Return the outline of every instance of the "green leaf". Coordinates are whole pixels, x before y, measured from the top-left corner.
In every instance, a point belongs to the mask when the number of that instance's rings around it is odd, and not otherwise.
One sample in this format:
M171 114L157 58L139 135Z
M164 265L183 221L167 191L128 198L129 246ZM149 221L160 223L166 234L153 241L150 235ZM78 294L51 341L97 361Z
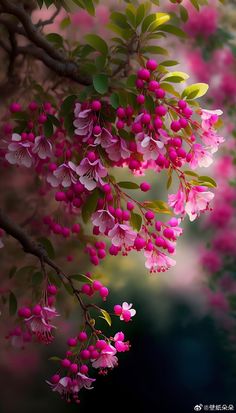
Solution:
M8 275L10 279L16 274L17 268L16 266L13 266L10 270Z
M85 8L90 15L94 16L95 14L95 8L93 2L93 0L83 0L83 1Z
M74 292L73 294L73 289L71 285L68 283L63 283L64 286L69 295L73 296Z
M47 35L46 34L46 38L49 42L53 43L56 48L60 48L63 47L63 37L61 36L57 33L51 33Z
M199 11L200 10L199 5L197 0L190 0L190 1L197 11Z
M131 213L131 217L130 222L133 228L138 232L140 231L142 224L142 218L139 214L132 212Z
M178 27L170 25L162 25L160 29L162 31L173 34L177 36L182 38L186 38L187 37L185 32Z
M13 292L10 292L9 297L9 312L10 316L16 315L15 314L17 310L17 301L16 297Z
M71 23L70 17L68 16L66 17L62 20L60 24L60 28L63 29L67 28Z
M112 12L110 16L111 21L115 24L122 29L129 29L130 27L127 21L127 16L125 14L118 12Z
M95 189L87 199L85 203L82 208L82 216L84 223L87 223L89 220L92 214L95 210L97 205L97 202L99 197L99 193L98 189Z
M195 83L197 84L193 84L185 88L183 92L182 93L181 97L184 98L186 97L188 99L195 99L204 96L208 90L209 87L208 84L204 83Z
M119 97L116 93L112 93L112 95L110 97L110 102L113 108L116 109L119 107Z
M156 14L151 14L147 16L146 16L144 20L143 21L141 29L142 33L145 33L153 22L156 20Z
M144 47L141 50L142 53L148 53L164 55L168 55L168 51L166 49L159 46L151 45L149 45Z
M99 36L95 34L89 34L85 36L85 38L88 44L94 48L94 49L98 51L104 55L107 55L108 53L108 47L105 41Z
M101 312L103 316L98 316L103 319L107 322L110 327L112 323L110 315L106 310L102 309L100 309Z
M165 66L174 66L179 64L179 62L174 60L168 60L160 62L160 65Z
M139 185L133 182L125 181L120 181L122 182L118 182L118 184L121 188L130 189L139 189Z
M161 81L165 80L166 81L175 83L179 83L188 79L189 77L189 75L183 72L177 71L175 72L170 72L163 76L161 80Z
M53 246L51 242L48 238L44 237L40 237L39 239L38 237L38 241L43 247L47 253L49 257L49 258L54 259L55 257L55 251Z
M145 14L145 8L144 4L140 4L137 10L136 15L136 21L135 26L138 27L144 18Z
M105 94L108 90L108 77L104 74L98 74L93 76L93 85L96 91L100 94Z
M43 125L44 134L46 138L51 138L53 134L53 125L52 121L48 118L46 122Z
M173 214L172 213L168 205L168 204L163 201L159 200L154 200L152 201L145 201L143 204L145 207L146 208L158 213L171 214Z
M56 356L53 356L51 357L47 360L54 361L61 361L61 358L60 358Z
M213 178L206 176L198 176L198 180L202 182L201 183L202 185L206 184L204 185L209 186L210 183L210 186L215 188L217 187L217 183L216 182Z
M32 278L32 284L36 286L40 285L42 283L43 279L43 275L42 273L38 271L38 272L33 273Z
M197 177L198 179L198 174L192 171L186 170L183 171L183 172L185 175Z
M186 8L184 6L180 5L179 7L181 20L184 22L186 22L188 19L188 12Z
M92 279L83 274L74 274L70 276L70 278L75 280L79 282L83 282L88 281L86 282L92 283Z
M75 95L71 95L67 97L63 102L61 106L61 112L64 114L66 114L74 109L74 105L77 98L77 96Z
M180 95L171 84L163 82L164 83L160 83L160 87L169 93L177 97L178 98L180 98Z
M58 274L57 274L50 272L48 275L49 279L51 283L56 285L57 287L61 287L62 282L61 279Z

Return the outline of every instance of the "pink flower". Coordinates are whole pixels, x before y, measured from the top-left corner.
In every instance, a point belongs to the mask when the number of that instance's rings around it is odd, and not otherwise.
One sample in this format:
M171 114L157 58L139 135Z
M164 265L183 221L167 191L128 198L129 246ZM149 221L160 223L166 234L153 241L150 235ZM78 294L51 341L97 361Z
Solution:
M116 223L114 227L109 231L108 236L111 240L112 244L117 247L124 247L124 248L133 246L134 242L135 239L137 235L128 225Z
M104 233L108 230L112 228L114 225L114 218L112 214L107 210L99 210L92 214L92 222L94 226L99 227L99 231L102 233Z
M91 137L93 129L93 122L94 124L93 118L93 114L91 109L87 109L83 110L81 109L82 107L80 103L76 103L74 112L75 118L73 124L75 127L75 134L78 136L82 137L83 142L85 142Z
M143 154L144 161L145 160L149 160L151 159L156 160L158 157L160 153L160 149L163 149L164 145L164 144L161 140L155 139L152 137L148 135L144 135L143 133L137 135L136 139L138 144L138 151Z
M33 153L37 154L40 159L46 159L46 158L51 156L52 152L52 146L50 142L45 136L41 135L42 136L38 136L35 138L35 142L33 147L32 150Z
M176 264L176 261L172 259L163 253L159 251L154 248L152 251L145 251L143 255L147 258L145 263L145 267L151 271L149 272L163 272L169 269Z
M22 137L18 134L14 133L12 136L12 139L13 143L8 144L8 148L9 152L5 155L5 157L10 164L13 164L22 165L28 168L32 166L33 162L33 159L31 154L30 153L29 148L31 147L31 143L29 142L20 142Z
M86 390L93 389L93 387L91 387L92 383L97 380L96 379L90 378L87 376L79 372L77 375L77 387L76 385L77 391L79 391L83 388L88 389Z
M192 158L190 162L190 165L192 169L196 169L198 167L209 167L212 163L213 161L211 153L208 152L201 144L197 143L192 146Z
M96 136L96 138L94 142L95 145L100 145L105 149L112 145L112 144L116 142L116 140L108 130L104 128L102 128L102 130L100 134Z
M178 215L184 215L185 213L185 207L186 197L184 192L180 189L179 189L177 193L168 195L168 202L169 206L173 208L174 213Z
M91 191L96 188L97 184L104 185L104 181L101 179L104 178L107 174L107 170L102 164L99 159L95 160L96 161L91 161L87 158L84 158L76 169L77 174L80 176L79 180L85 187L87 190Z
M213 127L214 125L218 120L219 116L223 114L222 110L211 110L201 109L201 115L202 123L201 125L203 130L206 131L207 131Z
M225 141L224 137L223 137L216 135L215 131L213 130L207 130L209 131L204 131L201 137L206 146L210 148L212 153L215 153L218 149L220 144L224 142ZM200 163L199 166L201 166ZM205 166L204 164L203 166Z
M70 377L66 376L60 379L58 383L51 383L50 381L46 381L46 383L48 383L54 392L58 392L61 396L66 398L72 391L73 394L72 387L72 380Z
M47 178L47 182L51 184L52 187L56 187L60 185L61 185L66 188L67 187L69 187L77 182L76 170L76 166L73 162L69 161L68 163L64 163L57 168L53 173L48 175Z
M60 315L57 312L54 308L46 307L42 307L41 310L38 315L33 315L30 317L25 319L26 324L29 328L32 333L37 336L38 340L46 344L50 343L53 339L53 337L51 333L55 326L51 324L52 319Z
M122 311L120 316L120 320L122 321L126 321L126 322L130 321L131 318L136 314L136 310L134 309L132 309L133 303L129 304L126 302L125 301L122 305Z
M190 216L189 217L190 221L194 221L200 213L208 209L209 205L209 202L214 198L214 194L210 191L206 191L207 187L203 186L193 186L190 190L188 194L187 201L185 208L186 213Z
M109 159L110 159L113 161L118 161L121 159L125 159L129 158L131 152L128 149L126 142L121 138L117 137L113 137L113 141L110 145L106 147L106 151L108 155Z
M130 342L124 342L124 333L122 332L117 332L114 337L115 347L117 351L118 352L122 352L129 351L130 346L129 343Z
M118 352L117 351L112 345L108 344L105 348L101 350L100 356L95 360L93 361L92 366L95 368L102 368L100 369L112 368L116 367L118 363L118 358L114 355Z

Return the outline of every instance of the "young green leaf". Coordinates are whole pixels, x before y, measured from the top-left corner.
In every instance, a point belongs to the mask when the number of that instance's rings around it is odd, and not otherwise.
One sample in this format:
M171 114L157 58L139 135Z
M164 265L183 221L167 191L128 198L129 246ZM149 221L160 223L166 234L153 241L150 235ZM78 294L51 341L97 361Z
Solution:
M132 212L131 213L131 217L130 222L132 226L135 230L139 232L141 228L142 224L142 218L139 214Z
M105 41L99 36L95 34L89 34L85 36L85 40L86 40L88 44L96 50L100 52L101 54L106 55L108 54L108 47Z
M95 90L100 94L105 94L108 90L108 77L104 74L98 74L93 76L93 85Z
M101 312L103 316L98 316L103 319L107 322L110 327L112 323L110 315L106 310L102 309L100 309Z
M183 98L190 99L194 99L199 98L205 95L208 90L209 87L208 84L204 83L197 83L186 87L182 93L181 97Z
M139 185L133 182L125 181L120 181L122 182L118 182L118 184L121 188L132 189L139 189Z

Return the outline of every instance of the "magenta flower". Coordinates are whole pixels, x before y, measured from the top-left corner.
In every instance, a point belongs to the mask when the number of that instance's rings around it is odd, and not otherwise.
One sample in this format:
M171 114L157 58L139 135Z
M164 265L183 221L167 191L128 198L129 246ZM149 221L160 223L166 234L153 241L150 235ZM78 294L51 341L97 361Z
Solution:
M33 147L32 150L33 153L37 154L40 159L46 159L46 158L51 156L52 152L52 146L50 142L45 136L41 135L42 136L38 136L35 138L35 142Z
M165 254L159 251L154 248L152 251L146 251L145 250L144 255L146 258L145 267L151 271L149 272L163 272L169 269L176 264L176 261L169 257Z
M94 226L99 227L99 231L102 233L104 233L108 230L114 227L114 220L115 222L113 215L107 210L99 210L92 214L92 222Z
M136 314L136 310L134 309L132 309L133 304L128 304L127 302L123 302L122 307L122 312L120 316L120 320L123 321L128 321Z
M213 127L214 125L218 120L219 116L223 114L222 110L211 110L201 109L201 115L202 123L201 125L203 130L206 131L207 131Z
M55 171L47 176L47 182L51 184L52 187L57 187L61 184L64 188L69 187L77 182L76 170L76 166L73 162L69 161L68 163L64 163L58 167Z
M94 142L95 145L100 145L105 149L107 148L115 142L116 142L116 140L112 135L106 128L102 128L102 130L100 134L96 136L96 138Z
M115 347L117 351L118 352L122 352L129 351L129 347L130 348L129 342L124 342L124 334L123 332L119 332L115 334L114 339Z
M218 149L220 144L224 142L226 140L222 137L217 135L215 131L213 130L207 130L209 131L204 131L202 137L201 135L202 140L208 148L210 148L212 153L218 152L217 151Z
M93 361L92 366L95 368L102 368L100 369L112 368L116 367L118 363L118 359L115 355L117 352L116 348L109 344L103 349L102 348L100 355L97 359Z
M185 208L186 213L190 216L189 217L190 221L194 221L200 214L200 212L207 210L209 206L209 202L214 198L214 194L210 191L206 191L208 187L202 186L193 186L190 190L188 194L187 201Z
M96 188L97 184L104 185L104 181L101 179L104 178L107 174L107 170L102 164L99 159L95 160L96 161L91 161L86 157L81 161L80 165L76 168L76 172L80 177L79 179L81 183L85 186L85 188L91 191Z
M186 198L185 193L181 190L183 189L179 189L177 193L168 195L168 202L169 206L173 208L174 213L178 215L184 215L185 213L185 206Z
M66 398L70 393L73 393L72 383L72 379L70 377L66 376L60 379L58 383L51 383L50 381L46 381L46 383L48 383L54 392L58 392L61 396Z
M31 332L37 337L39 341L44 343L47 344L53 341L53 337L51 333L52 331L55 327L52 323L52 319L58 316L60 316L59 315L55 309L56 308L44 307L46 306L42 307L40 312L36 315L34 314L28 318L25 319L26 324Z
M12 140L13 142L8 145L8 153L6 153L5 157L10 164L15 165L13 164L22 165L26 167L29 168L32 166L33 162L33 158L29 150L30 149L32 144L29 142L21 142L21 137L19 134L15 133L12 136Z
M93 129L93 122L94 124L93 118L93 114L91 109L87 109L83 110L81 109L81 105L80 103L76 103L74 112L75 118L73 124L75 127L75 134L78 136L82 138L83 142L85 142L91 137Z
M133 246L135 239L137 235L128 225L116 223L114 227L108 232L108 237L112 239L111 240L112 244L117 247L124 247L124 248Z

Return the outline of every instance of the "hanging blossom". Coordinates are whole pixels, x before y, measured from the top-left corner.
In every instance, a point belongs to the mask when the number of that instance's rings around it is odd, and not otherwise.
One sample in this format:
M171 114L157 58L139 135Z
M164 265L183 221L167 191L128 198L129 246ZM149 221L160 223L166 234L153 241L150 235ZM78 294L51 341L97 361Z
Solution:
M76 183L78 179L76 174L77 170L76 165L71 161L67 162L69 163L64 163L62 164L58 167L51 173L47 176L47 182L53 187L57 187L60 185L65 188L69 187L73 184L77 184Z
M33 154L37 154L40 159L43 159L50 158L52 154L52 145L48 139L43 135L39 136L38 135L35 139L34 145L32 149Z
M91 137L93 129L93 122L94 124L93 118L93 114L91 109L82 109L82 105L80 103L76 103L74 112L75 118L75 119L73 123L75 127L75 134L80 137L82 138L83 142L87 142L90 137Z
M12 141L13 142L8 145L8 151L5 156L6 159L10 164L15 165L13 164L22 165L26 167L29 168L33 165L34 160L30 152L30 148L32 147L32 143L30 142L23 142L21 137L22 136L16 133L13 133L12 137Z
M103 185L106 183L101 179L107 176L107 169L104 167L99 159L94 159L93 161L93 157L90 152L90 157L87 157L82 160L80 164L76 169L76 173L80 176L79 181L83 184L85 188L91 191L96 188L97 184Z
M59 316L55 308L45 307L46 306L41 307L40 305L36 305L31 312L33 313L29 318L25 318L25 322L30 331L36 336L38 340L47 344L53 341L52 330L56 328L52 323L52 319Z

